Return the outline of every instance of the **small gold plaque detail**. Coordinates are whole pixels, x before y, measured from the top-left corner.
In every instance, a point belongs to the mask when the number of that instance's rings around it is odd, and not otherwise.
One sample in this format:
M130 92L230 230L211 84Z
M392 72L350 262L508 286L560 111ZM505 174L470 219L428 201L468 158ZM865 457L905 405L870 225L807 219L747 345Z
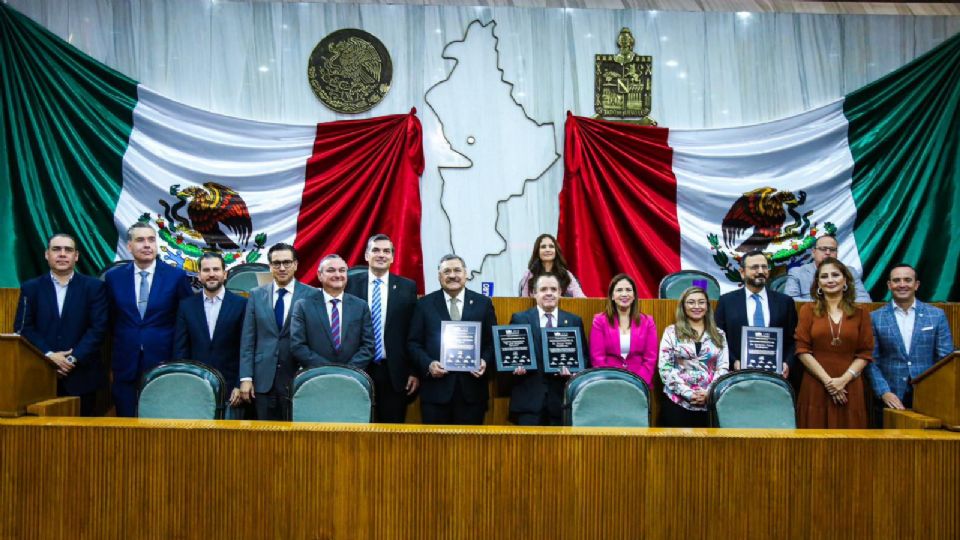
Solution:
M642 119L647 123L657 125L654 121L647 116L651 113L652 90L652 69L653 57L636 55L633 51L635 40L628 28L622 28L617 40L620 51L616 54L595 54L595 113L601 117L608 117Z

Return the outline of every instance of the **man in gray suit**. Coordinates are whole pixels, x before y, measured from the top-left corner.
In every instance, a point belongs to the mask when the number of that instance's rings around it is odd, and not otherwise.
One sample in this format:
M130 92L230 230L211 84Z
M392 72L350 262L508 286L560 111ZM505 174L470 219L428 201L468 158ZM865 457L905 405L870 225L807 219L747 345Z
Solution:
M812 301L810 294L811 286L814 281L817 267L826 257L838 257L838 242L835 236L830 234L824 234L816 240L813 250L813 261L798 267L792 268L788 271L788 275L783 292L797 301ZM872 301L859 275L851 268L853 276L857 302L868 302Z
M247 401L254 400L259 420L289 420L290 389L295 371L294 361L290 353L290 315L293 304L318 294L317 290L296 280L297 258L295 249L290 244L278 243L270 248L267 256L274 282L252 290L247 303L241 342L239 371L241 398Z
M310 368L333 364L338 364L364 370L373 358L375 343L371 316L367 303L359 298L344 292L347 282L347 264L338 254L324 256L318 267L318 276L322 289L321 293L296 304L291 315L291 353L301 367Z

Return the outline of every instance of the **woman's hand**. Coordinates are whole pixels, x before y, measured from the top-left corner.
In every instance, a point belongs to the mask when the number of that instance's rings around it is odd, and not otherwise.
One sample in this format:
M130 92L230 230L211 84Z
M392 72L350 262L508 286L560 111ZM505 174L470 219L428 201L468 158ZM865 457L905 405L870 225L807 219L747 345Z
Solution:
M693 395L690 400L690 404L701 406L706 404L708 394L707 390L694 390Z

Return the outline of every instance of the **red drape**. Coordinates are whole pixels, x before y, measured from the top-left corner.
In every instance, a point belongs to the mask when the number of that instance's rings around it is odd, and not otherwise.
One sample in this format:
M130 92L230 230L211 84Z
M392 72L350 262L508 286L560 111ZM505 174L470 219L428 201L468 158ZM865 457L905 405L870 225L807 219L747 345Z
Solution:
M350 266L365 265L364 255L366 240L375 233L385 233L393 239L395 250L394 272L414 280L423 293L422 249L420 236L421 214L419 179L424 167L421 125L413 108L409 114L318 124L313 154L307 162L305 184L297 226L295 245L300 261L297 278L309 284L317 285L316 270L320 260L327 254L336 253L342 256Z
M609 280L618 272L624 272L636 279L639 298L657 298L659 282L664 276L680 269L680 233L677 215L677 182L672 170L673 150L667 145L668 129L649 127L578 117L568 113L565 129L565 173L560 198L558 241L571 269L589 296L605 297Z

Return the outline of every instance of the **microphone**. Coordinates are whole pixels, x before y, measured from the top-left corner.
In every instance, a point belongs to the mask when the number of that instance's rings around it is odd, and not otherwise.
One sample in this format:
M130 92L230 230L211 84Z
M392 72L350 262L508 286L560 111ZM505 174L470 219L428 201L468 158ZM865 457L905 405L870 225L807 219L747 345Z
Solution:
M23 297L21 322L20 327L18 332L15 327L14 329L15 331L14 333L19 336L23 330L25 326L25 321L27 313L28 305L28 298L25 294Z

